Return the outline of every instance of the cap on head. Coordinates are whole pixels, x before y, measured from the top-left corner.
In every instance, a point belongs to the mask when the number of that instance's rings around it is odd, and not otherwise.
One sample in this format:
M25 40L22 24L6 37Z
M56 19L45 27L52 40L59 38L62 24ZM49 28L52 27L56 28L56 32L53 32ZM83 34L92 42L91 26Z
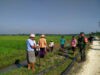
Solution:
M80 32L80 34L84 34L84 32Z
M44 38L46 36L42 34L41 37L42 38Z
M72 38L75 38L75 35L73 35Z
M35 37L35 34L30 34L30 37Z
M81 31L80 36L84 36L84 32L82 32Z

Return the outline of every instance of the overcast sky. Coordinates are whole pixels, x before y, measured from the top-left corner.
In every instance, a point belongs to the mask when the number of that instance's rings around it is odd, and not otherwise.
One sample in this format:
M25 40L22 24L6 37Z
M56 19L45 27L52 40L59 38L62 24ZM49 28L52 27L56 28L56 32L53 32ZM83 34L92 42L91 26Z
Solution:
M99 23L100 19L100 0L0 0L0 34L5 34L12 33L10 34L17 33L55 33L59 34L60 33L64 34L75 33L80 33L82 31L88 33L86 32L100 31Z

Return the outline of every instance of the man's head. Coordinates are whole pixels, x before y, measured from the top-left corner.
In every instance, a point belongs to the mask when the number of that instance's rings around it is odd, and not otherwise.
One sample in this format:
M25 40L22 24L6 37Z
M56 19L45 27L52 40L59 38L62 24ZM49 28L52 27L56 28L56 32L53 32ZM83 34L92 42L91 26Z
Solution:
M45 38L45 35L43 34L42 33L41 38Z
M75 37L73 34L72 38L74 39Z
M30 36L30 39L34 40L33 39L35 38L35 34L30 34L29 38Z
M64 38L64 36L61 36L61 38Z
M84 32L82 32L81 31L80 36L84 36Z

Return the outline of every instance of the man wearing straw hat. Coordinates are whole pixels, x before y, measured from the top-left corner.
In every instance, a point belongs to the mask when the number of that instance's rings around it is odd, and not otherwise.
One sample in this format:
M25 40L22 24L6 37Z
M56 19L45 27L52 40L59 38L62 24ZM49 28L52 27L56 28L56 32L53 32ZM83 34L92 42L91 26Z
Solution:
M39 54L41 58L44 58L46 50L47 43L45 37L45 35L41 35L40 39L39 40L40 53Z
M35 71L34 66L35 68L35 60L36 62L35 53L36 43L35 38L35 34L30 34L29 39L28 38L26 43L27 45L27 58L28 66L28 70L30 70L32 68L33 73Z

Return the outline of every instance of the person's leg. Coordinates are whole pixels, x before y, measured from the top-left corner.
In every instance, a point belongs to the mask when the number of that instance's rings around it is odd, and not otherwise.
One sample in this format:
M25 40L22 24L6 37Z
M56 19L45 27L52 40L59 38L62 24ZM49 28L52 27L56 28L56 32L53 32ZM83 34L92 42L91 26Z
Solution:
M81 57L82 59L81 58L82 62L84 57L84 52L82 48L82 55Z
M29 71L31 68L31 64L29 62L29 52L27 52L27 57L28 69Z
M28 70L32 69L31 68L31 64L28 63Z
M55 47L52 47L52 52L54 48Z
M42 53L42 48L40 48L40 53L39 54L40 58L42 58L43 52Z
M33 73L35 70L35 63L31 63Z
M51 53L53 51L53 47L51 47Z
M50 53L51 51L51 46L50 48Z
M82 46L81 48L82 54L81 58L83 58L80 60L84 61L85 59L85 47L87 46Z
M90 44L92 44L92 38L90 41Z
M46 48L43 48L43 59L47 53L47 52Z
M64 51L64 45L62 45L62 51Z
M76 49L77 48L73 47L73 51L74 57L76 54L75 48Z
M35 64L36 60L35 53L33 51L32 61L31 65L33 73L35 70Z
M40 57L43 58L44 58L45 54L45 48L40 48Z
M62 45L60 45L60 49L62 52Z
M80 47L80 52L81 60L82 62L82 49Z
M86 47L82 48L82 61L84 61L86 59L85 48Z
M72 47L73 55L74 53L74 47Z

